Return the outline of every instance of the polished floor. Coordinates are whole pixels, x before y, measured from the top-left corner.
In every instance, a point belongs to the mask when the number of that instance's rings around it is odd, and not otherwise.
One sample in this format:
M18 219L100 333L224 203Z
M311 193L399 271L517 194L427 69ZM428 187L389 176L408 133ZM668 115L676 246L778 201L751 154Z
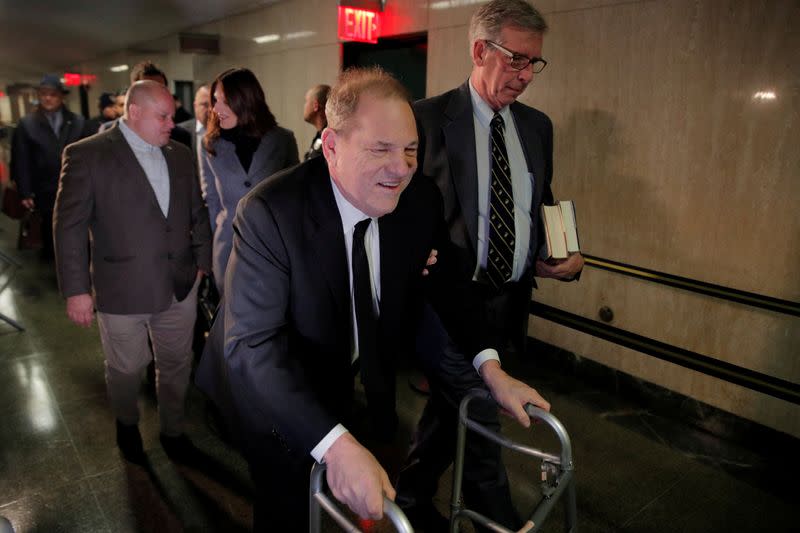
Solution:
M0 319L0 515L9 519L17 532L111 532L248 531L252 514L249 504L250 485L244 462L219 439L208 421L202 397L193 389L188 400L189 434L205 458L198 467L177 466L168 459L158 443L158 428L153 397L143 388L141 427L149 460L147 468L124 463L114 444L114 423L105 398L102 357L96 325L87 330L72 325L66 317L51 268L38 262L36 252L15 250L16 224L0 215L0 252L20 262L17 268L0 258L0 313L20 322L26 329L21 333ZM509 361L506 365L539 389L553 403L553 410L571 434L576 467L579 527L583 532L724 532L797 531L797 440L720 439L671 412L670 404L634 399L619 387L601 386L602 380L587 380L573 368L553 363L560 355L536 344L526 360ZM515 497L521 507L530 507L538 500L539 465L510 454L508 460ZM405 385L404 377L401 392L401 417L406 428L411 427L425 399ZM542 425L526 432L508 423L505 431L515 439L548 447L555 441ZM544 531L561 531L564 524L560 507L543 527ZM445 511L449 490L444 483L436 502Z

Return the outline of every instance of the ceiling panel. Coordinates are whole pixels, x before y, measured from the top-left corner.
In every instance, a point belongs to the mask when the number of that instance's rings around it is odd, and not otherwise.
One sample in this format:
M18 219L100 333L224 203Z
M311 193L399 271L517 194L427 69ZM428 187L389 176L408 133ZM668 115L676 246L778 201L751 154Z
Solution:
M92 59L107 53L122 49L234 14L248 11L279 1L275 0L114 0L98 1L76 0L0 0L0 80L7 82L38 80L43 73L60 70L65 66Z

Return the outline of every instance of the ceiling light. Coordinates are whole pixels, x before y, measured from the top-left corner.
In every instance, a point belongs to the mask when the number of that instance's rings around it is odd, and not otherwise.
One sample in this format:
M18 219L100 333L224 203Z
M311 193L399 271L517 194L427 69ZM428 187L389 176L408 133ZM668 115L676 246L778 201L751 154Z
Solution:
M110 67L109 71L114 72L123 72L128 70L129 68L127 64L121 64L123 65L118 65Z
M776 100L776 95L774 91L758 91L753 95L753 99L758 100Z
M289 40L302 38L311 37L317 33L313 31L299 31L297 32L289 33L284 36L285 39Z
M253 40L258 44L262 44L276 41L280 40L280 35L274 34L262 35L264 36L255 37Z

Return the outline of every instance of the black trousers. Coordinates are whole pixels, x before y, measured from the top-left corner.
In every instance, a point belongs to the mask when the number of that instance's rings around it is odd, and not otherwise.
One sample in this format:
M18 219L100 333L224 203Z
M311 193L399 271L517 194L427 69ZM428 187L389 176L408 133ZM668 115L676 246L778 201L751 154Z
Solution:
M397 482L398 503L402 508L410 510L417 506L429 505L438 488L439 478L454 460L457 433L458 405L466 393L473 389L487 389L475 370L464 371L463 359L471 360L476 354L462 354L448 334L433 310L428 306L417 338L417 349L421 359L441 361L447 377L444 381L441 375L428 374L431 394L417 427L409 454ZM502 463L500 446L471 432L467 438L464 469L463 492L466 505L511 529L519 529L521 520L512 503L507 473ZM505 285L500 291L482 285L477 288L483 296L492 343L499 351L502 359L507 346L512 345L516 351L523 350L527 320L527 307L530 300L530 285L517 283ZM500 428L497 408L491 404L476 400L471 403L470 417L497 432Z
M36 208L40 213L42 221L41 228L41 235L42 243L41 256L44 261L52 261L54 257L53 224L53 216L56 193L55 191L44 191L42 192L37 192L35 199L34 198Z
M254 533L308 531L308 521L309 509L308 504L309 478L313 460L310 455L291 453L279 439L268 434L251 440L243 446L243 451L248 463L255 490L253 505L253 529Z

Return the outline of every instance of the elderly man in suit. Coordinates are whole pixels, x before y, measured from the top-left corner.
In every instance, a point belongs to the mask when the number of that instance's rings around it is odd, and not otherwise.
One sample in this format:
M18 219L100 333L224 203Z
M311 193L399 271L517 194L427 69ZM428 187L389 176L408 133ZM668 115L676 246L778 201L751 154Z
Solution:
M552 122L544 113L516 101L546 63L542 58L543 36L548 26L537 10L524 0L493 0L477 10L470 21L469 40L473 69L466 83L443 94L415 103L414 109L420 134L419 179L432 179L442 192L450 236L456 246L461 274L470 278L481 295L494 345L504 349L511 344L521 356L527 335L527 316L535 275L566 280L576 279L584 263L579 253L562 262L550 263L537 259L542 240L539 222L540 205L554 201L551 189L553 132ZM432 381L432 394L421 420L407 467L400 476L398 500L410 515L434 515L428 502L436 489L438 478L452 460L456 420L455 407ZM474 438L475 453L468 452L465 474L465 496L468 504L510 528L519 527L498 450L490 442ZM421 337L423 352L444 353L458 350L432 319L427 321ZM486 412L483 422L497 426L496 413ZM494 455L494 465L485 459Z
M211 108L211 101L210 88L208 84L202 84L196 92L193 103L194 117L177 125L191 134L191 146L198 163L199 169L200 152L204 135L205 135Z
M46 75L42 79L38 89L39 106L36 111L21 120L13 135L11 155L11 176L17 183L22 203L27 209L37 208L42 216L42 259L49 261L53 260L52 216L61 165L61 155L65 146L82 138L84 130L84 119L68 110L64 104L64 96L68 94L57 75Z
M191 367L191 341L196 313L197 281L210 268L211 256L210 228L190 150L170 139L174 102L166 87L152 80L134 83L127 93L125 114L114 128L67 147L56 204L54 224L58 278L69 318L78 325L90 327L95 307L105 358L107 391L116 420L117 443L126 459L140 463L145 456L137 425L139 417L137 399L142 373L150 360L149 335L156 363L158 403L162 445L169 456L176 460L192 446L183 432L185 398Z
M456 359L429 359L419 362L432 374L446 380L479 373L495 397L524 424L530 424L522 406L528 401L548 409L550 405L534 390L507 375L498 365L496 352L484 345L478 314L449 266L451 257L438 189L428 180L411 180L417 164L417 134L406 90L395 79L378 69L346 71L332 90L327 106L329 124L323 133L323 153L260 184L238 204L234 245L226 276L223 302L197 373L197 382L235 421L256 487L255 531L293 531L306 522L308 473L313 459L328 464L327 480L335 496L364 518L382 516L382 494L395 495L385 471L360 440L383 443L392 437L397 421L395 410L395 372L397 357L406 353L421 312L423 296L430 299L469 356ZM366 401L366 430L356 439L349 431L359 426L354 414L354 370L359 368ZM439 261L428 276L421 275L431 248L439 250Z

